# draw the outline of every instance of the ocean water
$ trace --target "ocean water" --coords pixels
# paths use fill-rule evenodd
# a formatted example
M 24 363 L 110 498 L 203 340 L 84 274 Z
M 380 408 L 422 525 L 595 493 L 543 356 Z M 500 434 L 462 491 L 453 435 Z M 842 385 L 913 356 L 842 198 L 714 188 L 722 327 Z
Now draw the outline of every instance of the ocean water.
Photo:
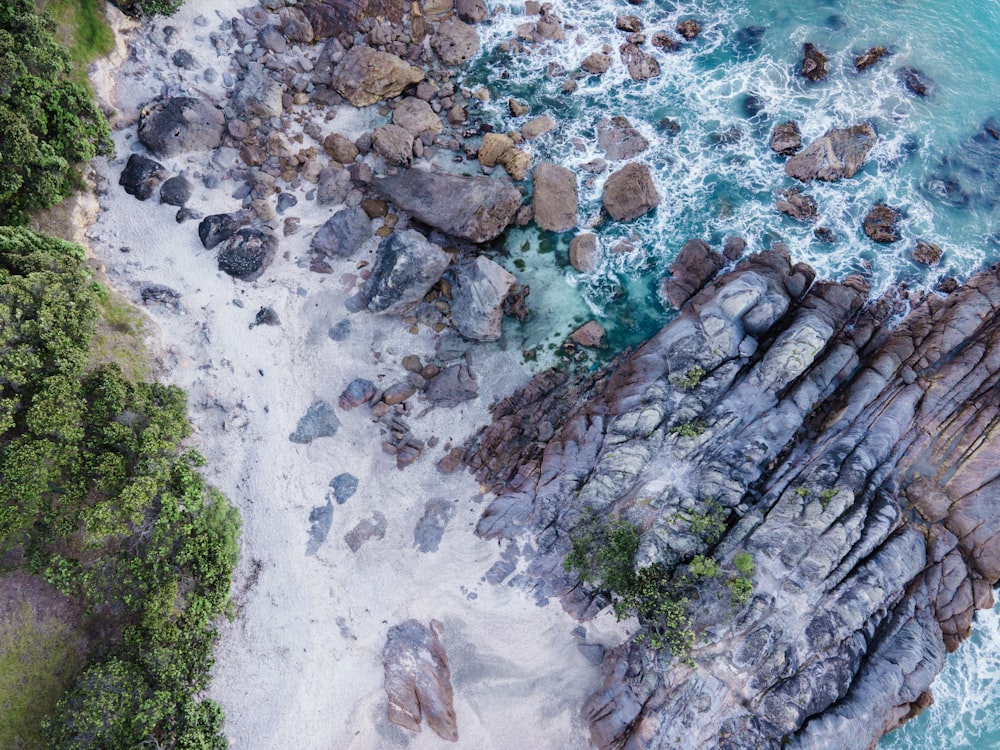
M 529 304 L 536 313 L 511 345 L 552 355 L 570 330 L 592 317 L 606 326 L 612 351 L 642 340 L 674 314 L 660 300 L 656 290 L 677 250 L 690 238 L 703 238 L 718 249 L 727 234 L 743 236 L 752 252 L 783 241 L 795 260 L 809 262 L 824 278 L 863 274 L 877 295 L 904 283 L 910 288 L 931 288 L 946 275 L 961 279 L 1000 259 L 1000 162 L 991 143 L 973 140 L 991 117 L 1000 116 L 1000 61 L 995 41 L 1000 33 L 1000 0 L 705 0 L 689 2 L 650 0 L 636 6 L 621 0 L 551 0 L 552 11 L 564 21 L 566 41 L 529 44 L 527 53 L 509 47 L 517 26 L 525 21 L 523 0 L 513 0 L 480 30 L 484 49 L 461 81 L 468 88 L 488 87 L 491 98 L 474 114 L 502 133 L 520 126 L 506 107 L 511 96 L 530 104 L 532 114 L 550 114 L 558 123 L 556 130 L 529 144 L 536 162 L 548 160 L 570 166 L 578 175 L 582 227 L 598 234 L 602 258 L 595 272 L 580 275 L 568 265 L 568 244 L 574 233 L 551 234 L 529 227 L 509 231 L 494 247 L 507 268 L 532 287 Z M 1000 612 L 979 614 L 975 636 L 950 658 L 934 689 L 937 704 L 882 743 L 886 748 L 1000 748 L 1000 687 L 992 681 L 1000 672 Z M 663 202 L 653 213 L 626 225 L 601 217 L 601 189 L 610 171 L 591 176 L 581 166 L 604 155 L 597 144 L 596 125 L 602 117 L 624 115 L 650 142 L 649 150 L 635 158 L 650 166 Z M 805 145 L 830 129 L 867 121 L 879 136 L 864 168 L 850 180 L 802 185 L 784 176 L 784 159 L 768 149 L 774 125 L 789 119 L 798 121 Z M 663 29 L 682 42 L 680 51 L 669 53 L 644 45 L 660 64 L 660 76 L 634 83 L 617 55 L 626 35 L 614 28 L 616 14 L 638 15 L 648 36 Z M 902 210 L 901 242 L 878 246 L 862 233 L 862 218 L 878 200 Z M 815 225 L 797 223 L 774 209 L 778 191 L 796 186 L 816 200 L 820 216 Z M 828 57 L 828 79 L 813 84 L 797 76 L 805 41 L 815 43 Z M 614 63 L 604 76 L 577 76 L 581 60 L 607 43 Z M 918 239 L 936 244 L 945 251 L 939 266 L 927 268 L 909 257 Z M 929 96 L 917 97 L 902 85 L 899 69 L 915 67 L 930 86 Z M 854 71 L 853 58 L 876 44 L 892 53 L 861 74 Z M 673 31 L 679 19 L 697 18 L 703 33 L 686 43 Z M 817 225 L 833 231 L 834 242 L 821 242 L 813 232 Z M 624 241 L 634 249 L 613 252 Z M 575 91 L 563 90 L 572 78 Z

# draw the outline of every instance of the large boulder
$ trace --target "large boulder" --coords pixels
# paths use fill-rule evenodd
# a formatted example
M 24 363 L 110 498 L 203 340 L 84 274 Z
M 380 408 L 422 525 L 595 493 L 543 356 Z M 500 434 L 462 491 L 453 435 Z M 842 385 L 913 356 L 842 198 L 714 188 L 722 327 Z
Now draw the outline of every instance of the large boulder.
M 267 74 L 259 65 L 254 65 L 247 73 L 243 80 L 239 85 L 233 98 L 233 105 L 238 112 L 245 117 L 251 117 L 255 116 L 267 119 L 280 116 L 283 110 L 282 91 L 281 85 Z
M 442 624 L 432 619 L 429 628 L 412 619 L 389 628 L 383 653 L 384 681 L 388 705 L 387 714 L 391 722 L 414 732 L 419 732 L 422 719 L 442 740 L 458 741 L 457 721 L 453 705 L 454 696 L 447 657 L 439 637 L 443 630 Z
M 166 168 L 158 162 L 142 155 L 133 153 L 129 157 L 125 167 L 120 176 L 119 183 L 127 193 L 143 201 L 148 199 L 163 181 L 167 174 Z
M 533 206 L 535 222 L 542 229 L 559 232 L 573 228 L 577 223 L 578 201 L 575 177 L 570 170 L 557 164 L 544 163 L 535 168 L 533 179 L 534 192 L 533 199 Z
M 479 51 L 480 45 L 479 36 L 476 28 L 455 18 L 450 18 L 440 24 L 437 31 L 431 40 L 431 45 L 444 65 L 459 65 L 469 60 Z
M 458 265 L 455 270 L 455 280 L 452 287 L 451 321 L 462 335 L 470 339 L 481 341 L 495 341 L 500 338 L 503 313 L 503 302 L 516 280 L 514 276 L 496 263 L 483 256 L 477 256 L 475 260 Z
M 414 307 L 440 278 L 450 263 L 451 256 L 413 229 L 391 234 L 380 243 L 371 275 L 365 284 L 363 294 L 368 309 L 375 313 L 402 314 Z
M 145 106 L 140 113 L 138 132 L 140 142 L 155 155 L 162 157 L 170 157 L 181 153 L 214 149 L 220 147 L 225 127 L 225 119 L 221 111 L 213 104 L 205 100 L 192 97 L 183 96 L 157 100 Z
M 807 148 L 791 157 L 785 164 L 786 175 L 807 183 L 814 179 L 832 181 L 852 177 L 861 167 L 867 154 L 876 142 L 876 134 L 869 124 L 860 124 L 845 128 L 832 130 L 810 144 Z
M 415 169 L 411 169 L 399 174 L 386 177 L 373 183 L 375 190 L 390 200 L 398 207 L 423 223 L 460 238 L 479 243 L 494 239 L 510 224 L 521 203 L 521 194 L 508 179 L 482 176 L 461 176 Z
M 277 240 L 274 235 L 256 227 L 246 227 L 239 230 L 223 244 L 217 259 L 218 265 L 221 270 L 234 277 L 246 281 L 252 281 L 257 279 L 272 261 L 277 247 Z
M 359 44 L 351 48 L 332 71 L 332 87 L 351 104 L 358 107 L 366 106 L 391 97 L 397 96 L 408 86 L 424 79 L 424 72 L 393 54 L 381 51 Z
M 342 209 L 329 218 L 312 239 L 310 247 L 313 252 L 336 257 L 350 257 L 368 239 L 372 236 L 371 221 L 366 213 L 359 207 Z
M 661 201 L 653 182 L 651 174 L 646 164 L 631 163 L 609 176 L 605 184 L 602 195 L 603 206 L 615 221 L 632 221 L 654 209 Z

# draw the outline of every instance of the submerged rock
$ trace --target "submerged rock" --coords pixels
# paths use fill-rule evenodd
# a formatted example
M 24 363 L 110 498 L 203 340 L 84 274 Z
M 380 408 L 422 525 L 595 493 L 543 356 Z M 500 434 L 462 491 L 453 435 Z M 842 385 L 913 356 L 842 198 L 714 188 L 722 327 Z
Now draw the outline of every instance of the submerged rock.
M 804 182 L 814 180 L 833 181 L 851 177 L 861 168 L 867 154 L 876 143 L 876 134 L 869 124 L 862 124 L 845 128 L 832 130 L 814 141 L 804 150 L 791 157 L 785 164 L 786 175 Z
M 858 72 L 863 72 L 873 65 L 881 59 L 889 54 L 888 50 L 884 47 L 880 46 L 874 46 L 855 58 L 854 63 L 855 67 Z
M 827 58 L 813 43 L 805 43 L 803 46 L 803 59 L 800 70 L 800 75 L 810 81 L 817 81 L 826 77 L 827 73 L 826 66 Z
M 770 145 L 771 150 L 779 154 L 786 156 L 791 156 L 798 152 L 802 147 L 801 135 L 798 123 L 794 121 L 786 121 L 776 126 Z

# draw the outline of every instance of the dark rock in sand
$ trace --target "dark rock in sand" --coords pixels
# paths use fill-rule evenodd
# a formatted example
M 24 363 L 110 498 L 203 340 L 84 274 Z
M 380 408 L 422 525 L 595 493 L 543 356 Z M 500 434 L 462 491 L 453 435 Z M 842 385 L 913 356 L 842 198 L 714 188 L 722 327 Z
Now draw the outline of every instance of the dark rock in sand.
M 261 307 L 255 315 L 254 322 L 249 325 L 251 329 L 259 325 L 276 326 L 280 326 L 280 319 L 276 312 L 270 307 Z
M 444 369 L 436 376 L 429 380 L 424 396 L 430 403 L 437 406 L 450 407 L 456 406 L 460 403 L 475 398 L 478 394 L 478 384 L 468 365 L 463 363 L 452 365 Z
M 876 142 L 876 134 L 869 124 L 861 124 L 846 128 L 831 130 L 820 138 L 813 141 L 807 148 L 790 158 L 785 165 L 786 174 L 801 181 L 806 182 L 816 179 L 831 181 L 852 177 L 861 167 L 867 154 Z
M 625 222 L 634 220 L 654 209 L 661 202 L 648 167 L 644 164 L 630 163 L 608 177 L 603 189 L 602 200 L 604 207 L 614 220 Z
M 497 341 L 501 336 L 502 304 L 516 280 L 514 276 L 496 263 L 483 256 L 477 256 L 474 260 L 459 263 L 454 270 L 455 279 L 452 285 L 451 320 L 460 333 L 467 338 L 479 341 Z
M 827 59 L 825 55 L 812 43 L 805 43 L 803 47 L 803 59 L 800 70 L 800 75 L 810 81 L 817 81 L 826 77 L 827 73 L 826 65 Z
M 565 231 L 577 225 L 578 217 L 578 201 L 575 177 L 571 171 L 557 164 L 543 163 L 535 168 L 533 176 L 533 206 L 535 223 L 542 229 L 557 232 Z
M 195 70 L 198 66 L 196 61 L 190 51 L 183 49 L 178 50 L 172 55 L 171 60 L 176 67 L 186 70 Z
M 371 275 L 365 284 L 363 292 L 367 307 L 371 312 L 390 314 L 401 314 L 413 308 L 439 279 L 450 263 L 452 257 L 413 229 L 391 234 L 380 243 Z
M 163 182 L 160 191 L 160 202 L 166 204 L 178 207 L 183 207 L 190 200 L 193 189 L 192 183 L 185 177 L 181 175 L 176 175 Z
M 880 46 L 875 46 L 855 58 L 854 63 L 855 67 L 858 72 L 862 72 L 866 70 L 877 62 L 882 58 L 889 54 L 888 50 L 884 47 Z
M 398 174 L 385 177 L 375 182 L 373 187 L 376 191 L 390 200 L 400 209 L 422 222 L 451 235 L 477 243 L 489 241 L 497 236 L 509 225 L 521 203 L 521 194 L 508 179 L 480 176 L 468 177 L 413 169 Z
M 938 264 L 943 254 L 942 250 L 938 245 L 920 240 L 918 240 L 915 247 L 912 252 L 912 259 L 916 262 L 932 266 Z
M 347 387 L 340 395 L 338 402 L 339 407 L 347 411 L 355 407 L 359 406 L 372 400 L 376 394 L 376 389 L 374 385 L 371 381 L 365 379 L 357 378 L 350 383 Z
M 317 400 L 312 403 L 305 414 L 299 419 L 295 431 L 289 435 L 289 440 L 294 443 L 301 444 L 307 444 L 320 437 L 333 437 L 341 425 L 332 405 L 322 400 Z
M 219 268 L 230 275 L 245 281 L 252 281 L 260 276 L 273 259 L 277 246 L 277 237 L 263 230 L 251 227 L 246 227 L 239 230 L 223 244 L 217 259 Z
M 312 239 L 310 246 L 311 251 L 334 257 L 344 258 L 352 256 L 366 240 L 372 236 L 371 220 L 362 208 L 343 208 L 327 220 Z
M 352 552 L 356 553 L 361 547 L 372 539 L 379 540 L 383 539 L 388 526 L 386 517 L 380 511 L 374 511 L 371 517 L 363 519 L 344 535 L 344 541 Z
M 358 487 L 359 482 L 357 478 L 351 474 L 346 472 L 338 475 L 332 479 L 329 485 L 333 492 L 337 504 L 343 504 L 354 495 Z
M 166 177 L 167 171 L 163 165 L 153 160 L 139 154 L 133 153 L 129 157 L 125 167 L 120 176 L 119 183 L 127 193 L 141 200 L 147 200 Z
M 906 89 L 915 95 L 921 97 L 926 97 L 930 92 L 932 84 L 925 74 L 910 65 L 897 70 L 897 75 Z
M 206 100 L 189 97 L 173 97 L 153 101 L 145 106 L 140 113 L 138 135 L 140 142 L 156 156 L 168 157 L 187 152 L 216 149 L 221 143 L 225 128 L 225 119 L 221 111 L 213 104 Z
M 770 148 L 777 153 L 786 156 L 791 156 L 798 152 L 802 147 L 801 135 L 798 123 L 794 121 L 787 121 L 776 126 L 770 145 Z
M 334 507 L 332 502 L 328 500 L 325 506 L 316 506 L 311 509 L 309 517 L 310 524 L 309 535 L 306 548 L 306 556 L 314 556 L 327 538 L 332 525 Z
M 200 222 L 198 230 L 199 237 L 205 249 L 212 249 L 235 234 L 237 230 L 248 225 L 253 220 L 252 213 L 248 211 L 239 211 L 234 213 L 224 214 L 216 214 L 207 216 Z
M 806 222 L 816 221 L 818 217 L 817 205 L 815 200 L 795 189 L 780 191 L 781 198 L 776 203 L 777 210 L 799 221 Z
M 383 653 L 384 681 L 388 704 L 388 718 L 392 723 L 414 732 L 420 732 L 422 719 L 442 739 L 453 742 L 458 740 L 457 722 L 453 705 L 454 696 L 447 656 L 440 642 L 444 627 L 439 621 L 431 620 L 430 629 L 415 620 L 408 620 L 389 629 Z
M 454 502 L 439 498 L 426 501 L 424 512 L 418 521 L 414 530 L 414 544 L 422 553 L 436 552 L 448 523 L 454 517 L 456 510 Z
M 901 237 L 898 231 L 898 224 L 901 218 L 901 214 L 899 210 L 883 204 L 876 204 L 865 217 L 863 225 L 865 234 L 874 241 L 881 243 L 890 243 L 898 241 Z
M 684 244 L 670 267 L 670 276 L 661 283 L 661 294 L 671 306 L 679 309 L 714 277 L 724 264 L 723 256 L 711 249 L 709 245 L 700 239 L 693 239 Z
M 179 310 L 181 294 L 170 287 L 165 285 L 151 283 L 143 285 L 140 292 L 140 296 L 144 304 L 155 303 L 164 305 Z
M 649 142 L 631 123 L 627 118 L 620 116 L 608 118 L 603 118 L 598 122 L 597 129 L 598 146 L 605 152 L 606 159 L 613 161 L 630 159 L 645 151 L 649 146 Z

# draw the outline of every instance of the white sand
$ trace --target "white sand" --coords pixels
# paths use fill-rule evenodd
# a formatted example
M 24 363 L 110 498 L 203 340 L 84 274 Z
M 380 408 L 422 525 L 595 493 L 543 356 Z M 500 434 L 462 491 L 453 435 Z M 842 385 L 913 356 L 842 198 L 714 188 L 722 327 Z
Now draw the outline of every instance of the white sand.
M 577 624 L 554 602 L 541 609 L 517 589 L 487 584 L 481 577 L 499 556 L 499 545 L 479 540 L 472 531 L 485 503 L 473 478 L 463 472 L 445 478 L 433 468 L 448 441 L 459 442 L 488 419 L 487 404 L 529 377 L 515 358 L 496 347 L 476 349 L 472 365 L 480 381 L 481 397 L 453 410 L 438 409 L 418 419 L 420 400 L 408 420 L 417 437 L 439 436 L 442 442 L 402 472 L 380 448 L 382 436 L 364 408 L 338 413 L 343 424 L 336 436 L 297 446 L 288 439 L 301 415 L 316 398 L 335 404 L 340 391 L 355 377 L 367 377 L 383 387 L 403 378 L 402 356 L 431 353 L 433 341 L 427 330 L 412 336 L 400 320 L 346 312 L 344 301 L 355 289 L 355 263 L 347 260 L 325 276 L 307 270 L 307 241 L 333 210 L 303 199 L 285 215 L 302 217 L 302 232 L 280 242 L 277 259 L 256 283 L 237 282 L 217 269 L 214 253 L 201 248 L 194 222 L 177 225 L 172 207 L 137 201 L 118 186 L 118 176 L 135 141 L 135 109 L 161 92 L 198 91 L 221 98 L 222 83 L 207 85 L 198 73 L 179 72 L 160 51 L 139 44 L 118 72 L 117 87 L 102 73 L 103 90 L 118 106 L 117 159 L 97 166 L 104 181 L 100 216 L 90 232 L 92 250 L 113 285 L 136 302 L 143 282 L 166 284 L 182 294 L 180 310 L 149 306 L 162 378 L 187 389 L 196 445 L 207 458 L 206 475 L 240 510 L 244 523 L 240 563 L 234 587 L 236 619 L 223 623 L 210 695 L 224 706 L 232 747 L 248 750 L 374 748 L 578 748 L 589 744 L 579 705 L 597 685 L 597 669 L 581 656 L 570 633 Z M 444 645 L 450 658 L 460 741 L 448 744 L 426 729 L 417 736 L 387 722 L 381 655 L 388 627 L 410 617 L 445 623 Z M 243 3 L 232 0 L 204 0 L 146 31 L 160 42 L 165 22 L 180 30 L 170 52 L 184 46 L 203 64 L 228 71 L 228 59 L 214 50 L 208 36 Z M 315 556 L 305 556 L 312 507 L 326 505 L 331 478 L 348 471 L 361 480 L 355 497 L 335 507 L 331 532 Z M 187 172 L 197 186 L 189 207 L 205 214 L 238 209 L 231 182 L 209 192 L 200 183 L 208 153 L 163 160 L 174 172 Z M 429 498 L 453 500 L 456 510 L 437 552 L 422 553 L 414 546 L 413 529 Z M 377 510 L 387 518 L 386 534 L 351 553 L 344 534 Z M 623 638 L 619 624 L 604 618 L 586 625 L 589 638 L 612 646 Z M 281 327 L 248 327 L 260 306 L 271 306 L 280 317 Z M 352 331 L 346 341 L 331 341 L 329 327 L 349 317 Z M 338 115 L 333 124 L 363 125 L 364 113 Z M 192 25 L 197 14 L 210 20 L 207 28 Z

